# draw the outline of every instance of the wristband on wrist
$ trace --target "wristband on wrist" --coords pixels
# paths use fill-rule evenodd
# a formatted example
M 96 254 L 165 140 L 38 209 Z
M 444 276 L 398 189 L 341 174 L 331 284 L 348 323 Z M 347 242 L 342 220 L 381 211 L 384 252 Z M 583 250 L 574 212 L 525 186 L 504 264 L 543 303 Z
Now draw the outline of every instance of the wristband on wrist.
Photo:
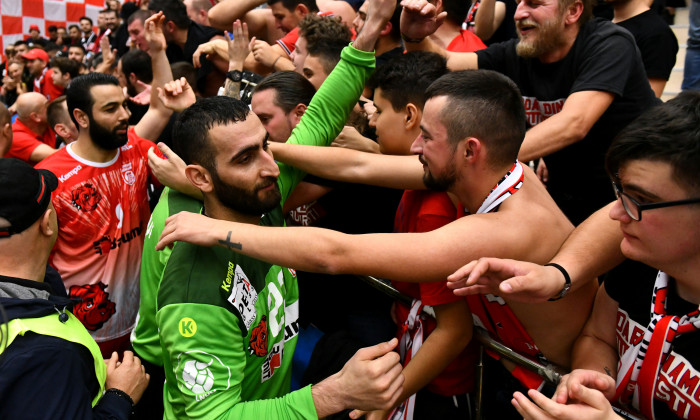
M 110 388 L 105 391 L 105 394 L 110 393 L 116 394 L 117 395 L 125 399 L 130 403 L 132 408 L 135 406 L 133 399 L 125 392 L 119 389 L 115 388 Z
M 549 263 L 544 266 L 551 266 L 555 268 L 560 271 L 563 275 L 565 280 L 565 284 L 559 293 L 554 297 L 547 300 L 549 301 L 556 301 L 564 297 L 570 291 L 571 287 L 571 279 L 568 273 L 561 265 L 554 263 Z
M 277 62 L 281 57 L 282 59 L 282 56 L 278 56 L 273 62 L 271 67 L 272 67 L 273 70 L 275 70 L 275 66 Z
M 402 32 L 401 34 L 401 39 L 405 42 L 418 44 L 417 43 L 423 42 L 424 38 L 412 38 L 405 36 Z

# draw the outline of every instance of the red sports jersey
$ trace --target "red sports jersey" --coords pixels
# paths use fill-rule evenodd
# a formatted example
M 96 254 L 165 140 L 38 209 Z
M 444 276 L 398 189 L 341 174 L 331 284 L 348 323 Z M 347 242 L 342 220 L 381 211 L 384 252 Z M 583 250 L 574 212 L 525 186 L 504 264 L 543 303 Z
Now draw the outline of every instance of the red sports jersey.
M 18 119 L 12 125 L 12 143 L 10 148 L 4 157 L 9 158 L 17 158 L 33 165 L 34 163 L 30 161 L 30 157 L 33 151 L 42 143 L 54 148 L 56 147 L 56 137 L 51 129 L 46 128 L 44 134 L 40 135 L 36 134 Z
M 147 150 L 155 145 L 151 141 L 138 137 L 132 128 L 128 132 L 128 141 L 110 162 L 103 163 L 91 162 L 76 155 L 71 143 L 40 163 L 37 167 L 50 170 L 58 177 L 59 185 L 51 197 L 58 216 L 59 234 L 50 258 L 50 264 L 60 272 L 70 297 L 83 299 L 82 303 L 75 306 L 72 310 L 99 343 L 129 334 L 135 323 L 139 300 L 139 279 L 143 239 L 150 214 L 147 192 L 147 186 L 150 176 L 147 160 Z
M 446 193 L 422 190 L 418 191 L 406 190 L 403 195 L 396 214 L 394 228 L 394 232 L 428 232 L 439 228 L 455 220 L 464 214 L 462 207 L 456 208 Z M 426 389 L 432 392 L 442 395 L 449 396 L 472 392 L 474 387 L 474 369 L 478 357 L 476 341 L 472 341 L 469 346 L 448 365 L 446 369 L 430 382 Z M 397 289 L 415 299 L 421 299 L 423 304 L 432 306 L 454 302 L 464 298 L 455 295 L 446 285 L 445 281 L 418 284 L 401 282 L 391 282 Z M 395 308 L 396 317 L 400 326 L 405 322 L 409 314 L 410 308 L 404 305 L 396 303 Z M 435 320 L 429 318 L 423 321 L 425 328 L 424 341 L 436 326 Z
M 40 93 L 46 97 L 50 102 L 63 94 L 65 90 L 63 87 L 57 86 L 53 83 L 53 77 L 52 79 L 53 70 L 46 67 L 43 72 L 42 75 L 34 80 L 34 92 Z

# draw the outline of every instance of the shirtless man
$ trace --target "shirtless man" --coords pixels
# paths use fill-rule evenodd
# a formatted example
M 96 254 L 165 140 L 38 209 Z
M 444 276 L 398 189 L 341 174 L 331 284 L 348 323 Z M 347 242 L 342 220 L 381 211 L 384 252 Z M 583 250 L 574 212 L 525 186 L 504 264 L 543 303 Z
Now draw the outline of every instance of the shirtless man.
M 348 156 L 354 151 L 343 149 L 334 149 L 333 158 L 326 156 L 325 166 L 330 173 L 316 173 L 338 180 L 357 179 L 400 188 L 423 188 L 423 181 L 433 188 L 452 192 L 470 215 L 429 233 L 349 235 L 327 230 L 307 228 L 270 228 L 223 222 L 188 213 L 181 213 L 169 219 L 157 248 L 162 248 L 173 241 L 186 240 L 204 246 L 222 245 L 258 259 L 303 270 L 320 272 L 369 274 L 394 280 L 416 282 L 445 277 L 463 262 L 477 256 L 506 256 L 541 263 L 549 260 L 573 228 L 532 172 L 515 161 L 525 132 L 525 118 L 520 96 L 510 80 L 492 71 L 455 72 L 438 79 L 427 91 L 420 135 L 410 149 L 419 156 L 420 163 L 413 157 L 356 154 L 354 159 Z M 596 287 L 595 281 L 590 281 L 562 300 L 535 305 L 507 302 L 535 349 L 550 362 L 566 367 L 570 365 L 571 346 L 587 317 Z M 307 172 L 313 168 L 302 164 L 303 155 L 310 156 L 321 148 L 297 147 L 300 151 L 293 160 L 287 152 L 277 155 Z M 344 168 L 342 161 L 355 163 Z M 286 146 L 279 145 L 276 150 L 282 151 Z M 508 192 L 499 196 L 500 188 Z

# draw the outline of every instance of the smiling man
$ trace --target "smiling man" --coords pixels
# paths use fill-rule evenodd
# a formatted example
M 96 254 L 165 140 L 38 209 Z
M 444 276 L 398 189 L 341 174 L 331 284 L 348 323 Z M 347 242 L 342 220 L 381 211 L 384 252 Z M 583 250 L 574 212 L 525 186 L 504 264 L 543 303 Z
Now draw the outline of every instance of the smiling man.
M 649 85 L 634 38 L 627 32 L 608 21 L 591 18 L 593 4 L 588 0 L 520 0 L 514 16 L 519 38 L 497 44 L 476 53 L 447 53 L 429 38 L 445 17 L 436 13 L 436 7 L 425 0 L 404 0 L 401 30 L 408 50 L 421 49 L 443 53 L 447 58 L 450 69 L 489 69 L 499 71 L 513 80 L 521 90 L 528 119 L 528 131 L 518 157 L 522 162 L 543 159 L 549 172 L 547 187 L 555 201 L 574 224 L 578 224 L 613 198 L 603 166 L 603 155 L 616 133 L 645 110 L 657 102 Z

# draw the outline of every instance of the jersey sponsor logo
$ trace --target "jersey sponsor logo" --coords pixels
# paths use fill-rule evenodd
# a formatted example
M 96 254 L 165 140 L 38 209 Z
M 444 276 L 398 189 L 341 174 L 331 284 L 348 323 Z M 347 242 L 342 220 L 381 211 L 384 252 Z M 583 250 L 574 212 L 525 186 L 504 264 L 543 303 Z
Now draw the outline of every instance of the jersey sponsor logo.
M 541 101 L 534 97 L 523 96 L 523 101 L 529 126 L 535 126 L 551 116 L 556 114 L 562 110 L 566 98 L 557 99 L 552 101 Z
M 284 342 L 279 342 L 274 345 L 269 353 L 266 357 L 264 362 L 261 368 L 261 384 L 272 378 L 277 368 L 281 367 L 284 347 Z
M 188 352 L 180 353 L 177 357 L 177 364 L 175 367 L 175 373 L 180 391 L 185 395 L 194 394 L 195 401 L 202 401 L 217 391 L 226 390 L 230 387 L 230 378 L 231 380 L 230 368 L 223 363 L 220 358 L 215 355 L 199 350 L 193 350 Z
M 259 357 L 264 357 L 267 353 L 267 340 L 268 336 L 267 327 L 267 317 L 263 315 L 258 325 L 251 330 L 251 335 L 250 337 L 248 349 L 251 355 L 255 355 Z
M 181 335 L 187 338 L 191 337 L 195 335 L 197 330 L 197 325 L 195 321 L 191 318 L 187 317 L 183 317 L 178 324 L 178 329 Z
M 97 330 L 103 326 L 116 312 L 115 303 L 109 300 L 109 293 L 105 291 L 107 285 L 101 282 L 94 284 L 89 284 L 78 286 L 71 286 L 68 297 L 81 299 L 82 301 L 73 307 L 73 313 L 83 324 L 88 330 L 93 331 Z
M 258 298 L 257 292 L 250 282 L 248 278 L 239 265 L 235 265 L 229 261 L 227 275 L 221 286 L 223 290 L 231 292 L 226 301 L 231 303 L 238 312 L 246 328 L 250 330 L 251 324 L 255 321 L 257 312 L 255 308 L 255 304 Z
M 654 398 L 665 403 L 672 412 L 679 418 L 700 418 L 700 374 L 687 359 L 672 350 L 668 357 L 664 362 L 659 372 Z M 629 317 L 628 312 L 618 308 L 616 329 L 618 352 L 622 361 L 626 354 L 643 341 L 644 332 L 646 327 L 641 325 Z
M 285 342 L 297 336 L 299 332 L 299 313 L 298 300 L 285 308 L 285 333 L 284 340 Z
M 93 248 L 96 254 L 101 255 L 107 254 L 111 250 L 118 248 L 140 236 L 142 229 L 140 225 L 130 231 L 124 233 L 118 237 L 114 238 L 110 235 L 105 235 L 98 240 L 93 242 Z
M 134 185 L 136 178 L 134 173 L 132 169 L 132 164 L 130 163 L 125 163 L 127 164 L 123 164 L 121 170 L 122 176 L 125 182 L 129 185 Z
M 72 205 L 83 212 L 92 211 L 96 209 L 102 197 L 93 184 L 89 183 L 85 183 L 85 184 L 78 186 L 72 190 Z
M 77 166 L 70 171 L 58 177 L 59 181 L 62 183 L 78 173 L 82 168 L 82 167 L 79 163 Z
M 326 215 L 327 211 L 317 202 L 312 203 L 300 206 L 290 211 L 288 215 L 291 220 L 296 224 L 304 226 L 312 226 L 316 225 L 318 221 Z

